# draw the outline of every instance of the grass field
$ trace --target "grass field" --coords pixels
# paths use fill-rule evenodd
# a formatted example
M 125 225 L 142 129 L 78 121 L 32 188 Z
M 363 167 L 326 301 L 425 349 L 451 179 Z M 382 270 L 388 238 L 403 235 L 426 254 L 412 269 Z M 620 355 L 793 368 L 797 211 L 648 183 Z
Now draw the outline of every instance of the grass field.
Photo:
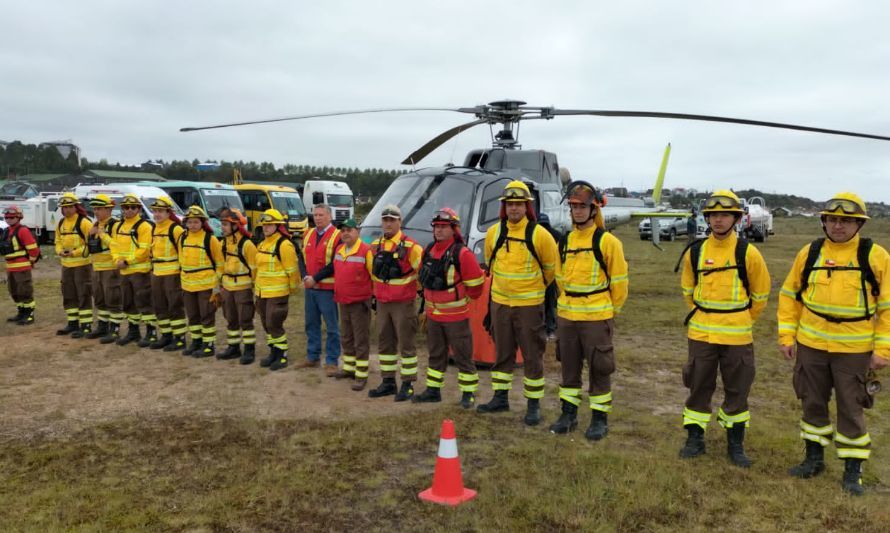
M 708 455 L 693 461 L 681 461 L 676 454 L 683 441 L 681 366 L 686 357 L 683 304 L 673 266 L 684 243 L 665 243 L 665 254 L 638 239 L 634 226 L 619 229 L 630 265 L 630 299 L 617 321 L 615 399 L 608 438 L 591 444 L 582 437 L 589 416 L 585 411 L 579 430 L 568 436 L 552 436 L 545 428 L 558 417 L 558 367 L 549 349 L 543 424 L 535 429 L 522 426 L 521 382 L 514 383 L 512 412 L 487 417 L 456 407 L 456 371 L 449 371 L 445 402 L 437 406 L 396 404 L 389 399 L 373 400 L 323 376 L 320 370 L 287 370 L 273 375 L 259 368 L 126 348 L 112 348 L 52 335 L 64 319 L 58 296 L 58 275 L 50 261 L 40 264 L 38 324 L 29 330 L 0 323 L 0 505 L 0 530 L 336 531 L 527 531 L 531 530 L 636 531 L 710 530 L 887 531 L 890 526 L 890 405 L 884 392 L 867 415 L 875 450 L 865 469 L 866 496 L 854 500 L 840 492 L 841 463 L 829 448 L 827 472 L 808 482 L 789 478 L 784 471 L 803 457 L 798 435 L 799 406 L 791 388 L 791 366 L 777 354 L 775 312 L 778 289 L 798 248 L 819 234 L 818 220 L 777 219 L 777 235 L 761 246 L 774 281 L 770 304 L 756 328 L 757 377 L 751 395 L 752 422 L 746 445 L 755 465 L 749 470 L 734 468 L 726 461 L 724 432 L 714 423 L 707 433 Z M 480 492 L 476 499 L 453 510 L 422 502 L 416 494 L 430 485 L 442 418 L 455 419 L 465 483 Z M 294 361 L 304 352 L 301 296 L 293 298 L 288 326 Z M 870 221 L 866 232 L 887 247 L 890 220 Z M 482 374 L 481 400 L 490 398 L 487 373 Z

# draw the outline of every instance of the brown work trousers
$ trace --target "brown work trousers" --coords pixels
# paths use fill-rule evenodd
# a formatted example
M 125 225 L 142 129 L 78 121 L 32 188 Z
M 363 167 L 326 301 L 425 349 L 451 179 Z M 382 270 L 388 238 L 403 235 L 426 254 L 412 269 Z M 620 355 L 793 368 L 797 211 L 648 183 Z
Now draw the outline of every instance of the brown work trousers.
M 29 303 L 33 301 L 33 289 L 32 274 L 31 270 L 25 270 L 23 271 L 7 271 L 7 282 L 8 290 L 13 301 L 17 304 Z
M 691 390 L 685 404 L 687 409 L 710 417 L 711 409 L 711 400 L 716 388 L 718 369 L 722 378 L 724 393 L 724 400 L 721 407 L 724 414 L 729 417 L 748 413 L 748 396 L 755 377 L 755 362 L 753 344 L 741 345 L 719 345 L 688 339 L 688 360 L 682 371 L 684 385 Z
M 121 275 L 117 269 L 94 271 L 92 275 L 94 304 L 99 313 L 99 321 L 106 321 L 111 317 L 120 314 L 122 310 L 121 303 Z
M 134 326 L 138 325 L 143 316 L 149 316 L 153 314 L 150 277 L 149 273 L 144 273 L 139 272 L 123 275 L 121 275 L 121 292 L 122 310 L 127 315 L 128 321 Z
M 289 307 L 289 296 L 279 296 L 281 297 L 263 298 L 256 298 L 256 309 L 267 337 L 267 344 L 271 344 L 270 339 L 278 339 L 285 336 L 286 332 L 284 327 L 284 323 L 288 315 Z M 284 341 L 276 344 L 286 346 L 286 338 Z
M 395 376 L 395 368 L 396 360 L 400 358 L 400 376 L 403 381 L 410 382 L 416 381 L 417 368 L 416 345 L 416 335 L 418 327 L 418 319 L 413 298 L 412 301 L 377 303 L 378 348 L 381 366 L 381 374 L 384 378 Z
M 797 397 L 801 400 L 803 413 L 802 421 L 816 428 L 823 428 L 831 424 L 828 406 L 833 389 L 836 395 L 837 433 L 848 439 L 857 439 L 867 434 L 866 424 L 863 409 L 872 407 L 873 399 L 867 393 L 865 387 L 867 373 L 870 365 L 871 353 L 831 353 L 798 344 L 793 377 L 793 386 Z M 849 447 L 866 449 L 869 445 Z M 836 442 L 840 450 L 842 443 Z
M 227 330 L 232 331 L 248 331 L 254 329 L 253 320 L 255 313 L 255 306 L 252 289 L 249 288 L 235 291 L 226 290 L 221 291 L 223 315 L 227 322 Z
M 452 322 L 439 322 L 427 317 L 427 344 L 429 356 L 428 368 L 442 373 L 446 372 L 449 358 L 449 351 L 460 373 L 465 374 L 476 374 L 476 368 L 472 357 L 473 353 L 473 343 L 471 330 L 468 319 Z M 459 385 L 469 386 L 477 381 L 461 383 L 459 375 Z M 443 381 L 439 380 L 440 387 Z
M 524 362 L 525 395 L 530 398 L 538 398 L 543 395 L 543 355 L 546 343 L 543 304 L 528 306 L 508 306 L 491 301 L 491 329 L 496 351 L 496 360 L 491 369 L 492 373 L 511 374 L 516 363 L 516 353 L 517 347 L 521 350 Z M 529 384 L 530 380 L 536 383 Z
M 193 292 L 187 291 L 182 291 L 184 306 L 190 329 L 196 326 L 200 326 L 205 332 L 209 333 L 209 328 L 215 328 L 215 323 L 216 307 L 210 300 L 212 293 L 211 289 Z
M 371 308 L 369 300 L 346 304 L 339 304 L 341 344 L 344 356 L 353 356 L 360 361 L 368 361 L 370 349 L 370 332 Z
M 92 311 L 92 265 L 85 265 L 74 267 L 62 267 L 61 283 L 63 302 L 63 309 L 68 310 L 76 309 Z
M 585 362 L 588 366 L 589 386 L 588 391 L 591 396 L 600 396 L 611 392 L 611 375 L 616 369 L 613 346 L 613 320 L 591 321 L 575 321 L 557 317 L 557 356 L 561 363 L 562 375 L 561 388 L 582 389 L 582 375 Z
M 183 291 L 181 287 L 181 278 L 179 273 L 162 276 L 151 275 L 150 281 L 151 285 L 151 297 L 154 313 L 156 316 L 159 324 L 165 321 L 180 320 L 185 317 L 183 298 Z

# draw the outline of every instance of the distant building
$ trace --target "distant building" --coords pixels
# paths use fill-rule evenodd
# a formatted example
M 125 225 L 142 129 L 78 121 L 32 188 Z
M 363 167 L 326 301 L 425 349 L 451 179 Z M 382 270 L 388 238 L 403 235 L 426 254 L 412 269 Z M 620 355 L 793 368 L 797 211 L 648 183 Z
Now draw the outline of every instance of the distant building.
M 80 161 L 81 157 L 81 149 L 76 145 L 71 142 L 71 140 L 64 141 L 52 141 L 40 143 L 39 148 L 55 147 L 63 159 L 67 159 L 72 152 L 76 155 L 77 160 Z
M 128 171 L 96 170 L 89 170 L 82 173 L 64 174 L 33 174 L 18 176 L 18 181 L 32 183 L 40 192 L 56 192 L 72 188 L 80 184 L 92 184 L 121 183 L 147 181 L 165 181 L 165 178 L 153 173 Z
M 198 171 L 215 171 L 220 168 L 220 164 L 215 162 L 206 162 L 204 163 L 200 163 L 194 166 Z
M 792 211 L 785 207 L 776 207 L 771 210 L 772 215 L 775 217 L 788 217 L 793 215 Z
M 0 140 L 0 148 L 4 148 L 5 149 L 11 143 L 7 141 Z

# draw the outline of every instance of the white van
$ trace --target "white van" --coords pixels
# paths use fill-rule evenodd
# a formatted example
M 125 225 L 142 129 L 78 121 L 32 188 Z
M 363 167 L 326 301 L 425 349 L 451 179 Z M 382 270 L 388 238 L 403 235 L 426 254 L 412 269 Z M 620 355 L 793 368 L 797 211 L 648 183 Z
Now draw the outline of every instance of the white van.
M 354 200 L 352 191 L 345 182 L 312 179 L 305 182 L 303 186 L 302 199 L 310 215 L 309 222 L 314 223 L 311 215 L 314 205 L 325 204 L 331 206 L 334 225 L 354 217 Z

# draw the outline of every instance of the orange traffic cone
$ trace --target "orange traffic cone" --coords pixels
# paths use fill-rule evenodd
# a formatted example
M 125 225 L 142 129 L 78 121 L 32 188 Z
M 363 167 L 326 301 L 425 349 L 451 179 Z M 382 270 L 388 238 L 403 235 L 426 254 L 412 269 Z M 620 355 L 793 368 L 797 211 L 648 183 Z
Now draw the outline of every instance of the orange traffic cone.
M 476 491 L 464 488 L 453 420 L 443 420 L 437 460 L 435 467 L 432 487 L 418 494 L 420 498 L 427 501 L 455 506 L 463 502 L 470 500 L 476 496 Z

